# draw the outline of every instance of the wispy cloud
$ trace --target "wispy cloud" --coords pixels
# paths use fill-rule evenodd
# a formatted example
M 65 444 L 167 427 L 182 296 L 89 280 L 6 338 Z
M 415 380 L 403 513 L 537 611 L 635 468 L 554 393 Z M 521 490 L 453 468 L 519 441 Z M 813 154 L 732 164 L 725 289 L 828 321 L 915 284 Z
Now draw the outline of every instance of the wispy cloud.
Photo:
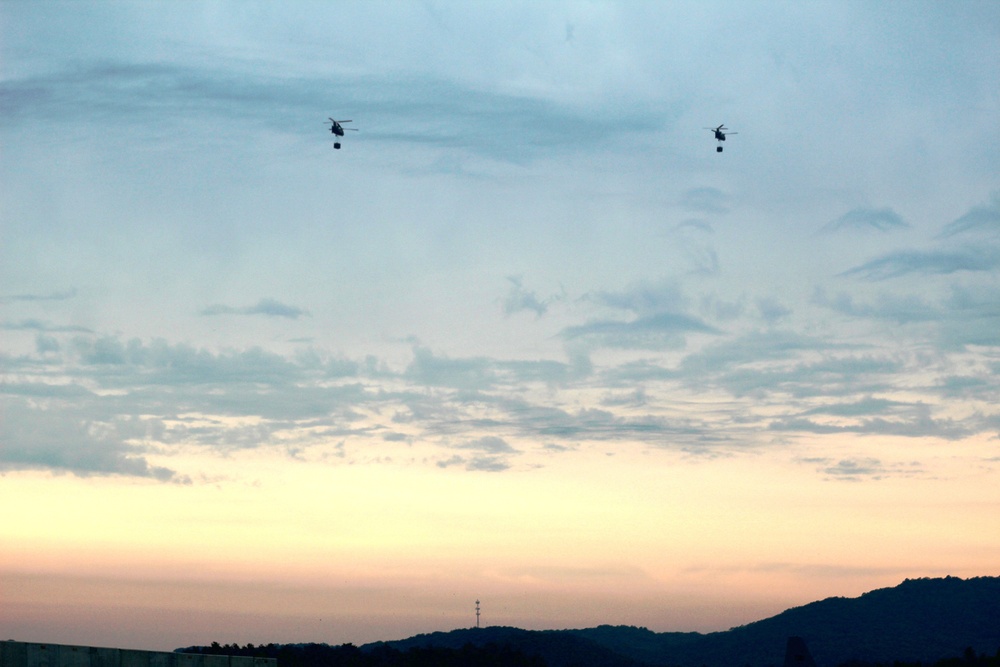
M 560 297 L 555 296 L 544 299 L 540 299 L 535 291 L 529 290 L 523 286 L 523 278 L 519 276 L 508 276 L 507 279 L 510 284 L 508 292 L 502 303 L 502 308 L 505 315 L 511 315 L 525 311 L 535 312 L 536 317 L 540 317 L 548 311 L 549 304 Z
M 916 322 L 940 320 L 944 315 L 940 306 L 929 302 L 920 296 L 915 295 L 901 296 L 889 294 L 881 294 L 874 302 L 862 303 L 846 292 L 840 292 L 834 296 L 830 297 L 822 287 L 817 287 L 811 299 L 812 303 L 852 317 L 890 320 L 902 324 Z
M 848 345 L 776 329 L 737 336 L 716 332 L 703 348 L 683 353 L 675 364 L 653 352 L 645 359 L 581 367 L 567 361 L 444 356 L 414 344 L 410 361 L 398 369 L 377 360 L 351 361 L 309 349 L 284 355 L 256 348 L 214 351 L 189 345 L 105 336 L 80 336 L 31 356 L 4 358 L 12 380 L 0 386 L 0 394 L 10 409 L 34 411 L 24 420 L 5 428 L 20 440 L 5 465 L 97 474 L 128 474 L 172 481 L 187 475 L 150 463 L 145 447 L 155 447 L 159 456 L 169 456 L 176 446 L 193 445 L 220 452 L 265 446 L 300 453 L 338 443 L 369 443 L 372 447 L 340 449 L 337 456 L 346 460 L 383 447 L 430 447 L 428 459 L 443 467 L 497 472 L 533 464 L 532 451 L 510 443 L 533 442 L 565 453 L 584 443 L 629 443 L 703 453 L 729 447 L 767 446 L 763 433 L 861 434 L 958 439 L 996 429 L 996 414 L 971 414 L 960 419 L 946 416 L 948 396 L 974 397 L 988 405 L 997 392 L 987 368 L 959 376 L 949 366 L 938 382 L 925 383 L 920 401 L 898 398 L 898 378 L 926 364 L 868 346 Z M 652 315 L 631 320 L 582 325 L 572 334 L 579 340 L 593 336 L 619 346 L 650 336 L 659 343 L 641 349 L 662 350 L 665 338 L 715 330 L 687 316 Z M 605 388 L 604 400 L 589 406 L 576 397 L 595 388 Z M 705 411 L 684 407 L 707 395 L 719 407 Z M 966 295 L 977 304 L 986 296 Z
M 50 333 L 93 333 L 90 329 L 77 325 L 60 325 L 33 318 L 16 321 L 6 321 L 0 324 L 0 328 L 13 331 L 34 331 Z
M 510 446 L 504 438 L 499 438 L 495 436 L 486 436 L 458 445 L 462 449 L 472 449 L 490 454 L 516 454 L 517 450 Z
M 874 280 L 885 280 L 915 273 L 919 274 L 938 275 L 960 272 L 982 272 L 993 271 L 1000 267 L 1000 248 L 986 246 L 970 247 L 952 250 L 902 251 L 887 254 L 841 273 L 841 276 L 858 276 Z
M 1000 195 L 994 195 L 993 200 L 990 204 L 974 208 L 964 215 L 945 226 L 937 238 L 943 240 L 966 236 L 964 244 L 924 250 L 901 250 L 888 253 L 843 272 L 841 276 L 857 276 L 875 280 L 884 280 L 913 274 L 934 275 L 948 275 L 962 272 L 979 273 L 996 271 L 1000 265 Z M 985 235 L 980 243 L 973 244 L 968 237 L 977 234 Z M 890 215 L 878 216 L 885 219 L 884 225 L 893 226 L 888 223 Z
M 691 267 L 687 273 L 695 275 L 717 275 L 720 269 L 719 256 L 712 239 L 713 229 L 711 225 L 699 220 L 687 220 L 680 223 L 666 234 L 675 241 L 677 247 L 688 261 Z
M 497 370 L 491 360 L 484 357 L 453 359 L 436 355 L 429 349 L 422 347 L 415 347 L 413 360 L 406 370 L 406 376 L 421 384 L 432 386 L 443 386 L 467 389 L 483 389 L 492 386 L 499 381 Z
M 792 314 L 792 310 L 777 299 L 772 297 L 761 297 L 756 300 L 757 308 L 762 318 L 769 324 L 773 324 L 787 317 Z
M 960 440 L 982 429 L 948 419 L 935 419 L 931 416 L 929 406 L 914 406 L 910 413 L 896 418 L 875 418 L 855 420 L 850 423 L 837 423 L 801 418 L 791 418 L 773 421 L 768 428 L 778 431 L 795 431 L 818 434 L 853 433 L 876 435 L 889 435 L 915 438 L 932 437 L 948 440 Z
M 594 116 L 591 109 L 528 94 L 485 89 L 456 80 L 415 73 L 354 76 L 341 72 L 335 78 L 270 76 L 256 72 L 239 72 L 189 67 L 174 63 L 103 62 L 82 63 L 70 70 L 4 80 L 0 85 L 4 108 L 3 121 L 10 123 L 63 120 L 64 109 L 74 107 L 91 121 L 145 128 L 154 112 L 162 129 L 193 116 L 223 118 L 233 103 L 240 105 L 242 122 L 294 135 L 311 131 L 301 124 L 302 114 L 314 114 L 330 102 L 325 91 L 336 88 L 340 104 L 378 123 L 365 129 L 366 141 L 405 143 L 466 151 L 496 160 L 518 164 L 528 162 L 543 152 L 589 150 L 592 135 L 612 139 L 651 133 L 661 129 L 672 113 L 659 108 L 629 106 L 618 111 L 616 117 Z
M 437 467 L 446 468 L 454 466 L 460 466 L 469 471 L 494 472 L 502 472 L 510 469 L 511 465 L 502 457 L 486 455 L 477 455 L 470 457 L 464 457 L 457 454 L 437 462 Z
M 597 291 L 586 294 L 581 298 L 582 302 L 617 311 L 625 311 L 633 316 L 627 319 L 614 317 L 594 318 L 584 323 L 565 327 L 560 332 L 560 337 L 567 342 L 579 342 L 592 347 L 631 349 L 676 349 L 684 346 L 688 335 L 701 333 L 719 336 L 722 332 L 698 317 L 684 313 L 688 305 L 688 300 L 676 282 L 667 280 L 657 283 L 639 282 L 619 291 Z
M 7 410 L 3 428 L 4 445 L 0 450 L 0 470 L 46 469 L 58 472 L 69 472 L 79 476 L 114 475 L 149 478 L 163 482 L 189 483 L 190 479 L 167 467 L 151 465 L 144 453 L 141 445 L 132 444 L 131 439 L 147 435 L 135 429 L 141 425 L 131 421 L 114 419 L 109 422 L 91 420 L 71 409 L 49 410 L 38 409 L 26 402 L 17 402 Z
M 900 325 L 921 326 L 933 333 L 938 343 L 948 349 L 961 348 L 971 345 L 996 345 L 1000 340 L 1000 294 L 988 285 L 972 284 L 968 286 L 953 285 L 948 293 L 930 299 L 923 294 L 896 294 L 890 291 L 883 292 L 864 302 L 845 292 L 840 292 L 831 297 L 823 288 L 816 288 L 811 299 L 813 304 L 853 318 L 894 322 Z
M 585 295 L 582 299 L 612 308 L 624 310 L 641 315 L 646 315 L 667 312 L 683 312 L 687 307 L 689 300 L 684 294 L 679 283 L 673 280 L 665 280 L 657 282 L 637 282 L 621 290 L 613 291 L 596 291 Z
M 663 313 L 637 318 L 630 321 L 608 320 L 594 320 L 585 324 L 567 327 L 560 334 L 567 342 L 581 339 L 598 346 L 613 348 L 653 349 L 678 348 L 684 345 L 688 334 L 702 333 L 715 335 L 722 332 L 699 319 L 678 313 Z
M 901 216 L 890 208 L 886 207 L 879 209 L 861 207 L 850 211 L 823 226 L 822 231 L 826 232 L 875 230 L 884 232 L 911 227 Z
M 1000 240 L 1000 194 L 994 194 L 990 204 L 974 207 L 967 213 L 945 226 L 938 238 L 949 238 L 957 235 L 975 233 L 985 233 L 991 236 L 995 242 Z
M 309 312 L 298 307 L 285 304 L 273 299 L 262 299 L 252 306 L 236 307 L 224 305 L 212 305 L 201 310 L 199 314 L 203 316 L 232 315 L 259 315 L 271 317 L 282 317 L 292 319 L 297 319 L 303 316 L 308 316 Z
M 820 406 L 807 410 L 802 414 L 809 415 L 815 415 L 819 414 L 854 417 L 895 412 L 914 406 L 911 404 L 879 398 L 869 396 L 854 402 L 843 402 Z
M 838 460 L 828 459 L 806 459 L 802 462 L 813 464 L 818 466 L 817 470 L 831 480 L 855 482 L 866 480 L 878 481 L 891 476 L 909 476 L 923 472 L 919 462 L 888 464 L 877 458 L 871 457 L 859 457 Z
M 518 450 L 509 445 L 504 439 L 496 436 L 485 436 L 457 445 L 457 449 L 472 450 L 476 453 L 467 458 L 462 456 L 452 457 L 447 461 L 455 461 L 460 460 L 468 470 L 495 472 L 506 470 L 511 467 L 510 457 L 519 454 Z
M 56 301 L 62 301 L 72 299 L 76 296 L 76 290 L 73 289 L 64 291 L 54 292 L 43 294 L 33 294 L 29 293 L 6 295 L 0 295 L 0 304 L 4 304 L 16 302 L 33 302 Z

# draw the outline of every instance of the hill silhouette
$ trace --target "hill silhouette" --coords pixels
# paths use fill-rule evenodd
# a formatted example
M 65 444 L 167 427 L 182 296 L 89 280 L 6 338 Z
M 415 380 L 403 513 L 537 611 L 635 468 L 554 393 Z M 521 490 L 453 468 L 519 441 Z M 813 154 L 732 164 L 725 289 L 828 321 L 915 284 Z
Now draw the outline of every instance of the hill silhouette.
M 906 580 L 896 587 L 873 590 L 856 598 L 835 597 L 793 608 L 767 619 L 715 633 L 658 633 L 630 626 L 600 626 L 592 629 L 534 631 L 496 627 L 424 634 L 407 639 L 362 646 L 363 651 L 383 644 L 401 650 L 417 647 L 459 648 L 467 644 L 479 646 L 489 643 L 508 645 L 529 655 L 540 655 L 552 667 L 571 667 L 577 665 L 641 665 L 673 667 L 776 667 L 782 665 L 788 636 L 803 636 L 819 667 L 835 667 L 849 663 L 891 664 L 895 661 L 926 664 L 964 654 L 970 647 L 975 654 L 996 655 L 1000 650 L 1000 577 L 981 577 L 966 580 L 948 577 Z
M 1000 577 L 907 579 L 896 587 L 873 590 L 856 598 L 835 597 L 793 608 L 769 618 L 721 632 L 707 633 L 654 632 L 645 628 L 604 625 L 589 629 L 536 631 L 499 626 L 423 634 L 400 640 L 334 647 L 323 644 L 265 645 L 190 647 L 179 651 L 276 657 L 280 667 L 398 667 L 447 666 L 538 667 L 783 667 L 788 637 L 803 637 L 817 667 L 1000 667 Z

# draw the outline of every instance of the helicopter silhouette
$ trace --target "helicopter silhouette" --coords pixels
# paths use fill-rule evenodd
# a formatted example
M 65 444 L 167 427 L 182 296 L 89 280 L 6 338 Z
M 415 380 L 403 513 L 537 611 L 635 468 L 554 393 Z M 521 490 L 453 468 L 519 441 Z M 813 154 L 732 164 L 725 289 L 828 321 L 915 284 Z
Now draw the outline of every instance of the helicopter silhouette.
M 726 137 L 729 135 L 734 135 L 739 133 L 737 132 L 727 132 L 724 123 L 715 128 L 709 127 L 703 128 L 714 132 L 715 137 L 721 144 L 716 148 L 717 152 L 723 152 L 722 142 L 726 141 Z
M 350 120 L 343 120 L 339 121 L 329 117 L 328 121 L 331 133 L 338 137 L 342 137 L 345 136 L 345 130 L 358 131 L 356 128 L 344 128 L 342 124 L 353 122 Z M 336 149 L 341 149 L 341 143 L 335 140 L 334 147 Z

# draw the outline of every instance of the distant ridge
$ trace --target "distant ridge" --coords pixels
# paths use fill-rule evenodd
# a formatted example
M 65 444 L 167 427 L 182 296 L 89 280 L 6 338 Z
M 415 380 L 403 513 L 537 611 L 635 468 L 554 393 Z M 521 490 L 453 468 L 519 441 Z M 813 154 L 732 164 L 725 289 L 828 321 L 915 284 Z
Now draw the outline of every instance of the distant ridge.
M 874 590 L 855 598 L 834 597 L 788 610 L 773 617 L 706 637 L 710 640 L 712 652 L 720 658 L 731 658 L 741 647 L 756 646 L 764 642 L 780 645 L 791 635 L 801 635 L 806 641 L 819 667 L 834 667 L 850 661 L 890 663 L 897 660 L 929 663 L 943 658 L 959 656 L 970 646 L 977 653 L 995 655 L 1000 648 L 1000 577 L 982 577 L 965 580 L 953 577 L 908 580 L 895 587 Z M 756 652 L 751 664 L 766 665 L 764 656 Z M 780 663 L 780 654 L 771 654 L 770 662 Z
M 582 635 L 576 631 L 562 630 L 533 631 L 510 627 L 491 626 L 482 628 L 464 629 L 418 635 L 409 639 L 387 642 L 379 642 L 362 646 L 362 651 L 371 651 L 383 646 L 389 646 L 400 651 L 429 647 L 459 649 L 468 644 L 479 646 L 495 645 L 508 646 L 525 654 L 540 656 L 548 667 L 567 667 L 597 665 L 604 667 L 643 667 L 643 663 L 629 655 L 627 651 L 615 650 L 606 645 Z M 636 629 L 624 628 L 625 631 Z
M 788 610 L 770 618 L 716 633 L 656 633 L 643 628 L 604 625 L 592 629 L 533 631 L 502 627 L 457 630 L 418 635 L 408 639 L 364 645 L 362 652 L 384 645 L 403 651 L 417 647 L 461 648 L 466 645 L 505 644 L 528 655 L 540 655 L 550 667 L 585 667 L 593 664 L 608 667 L 780 667 L 784 661 L 786 642 L 791 635 L 803 637 L 818 667 L 837 667 L 846 663 L 891 664 L 895 661 L 918 662 L 928 665 L 942 659 L 962 656 L 970 647 L 974 653 L 992 656 L 1000 654 L 1000 577 L 957 578 L 907 579 L 896 587 L 873 590 L 856 598 L 833 597 Z

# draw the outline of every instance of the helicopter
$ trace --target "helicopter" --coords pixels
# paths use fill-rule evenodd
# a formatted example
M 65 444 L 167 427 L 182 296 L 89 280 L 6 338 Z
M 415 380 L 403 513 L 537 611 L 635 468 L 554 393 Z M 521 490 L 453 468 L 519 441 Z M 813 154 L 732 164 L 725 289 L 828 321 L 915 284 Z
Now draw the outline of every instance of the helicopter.
M 727 136 L 738 134 L 738 132 L 726 132 L 727 128 L 723 124 L 715 128 L 709 127 L 703 128 L 714 132 L 715 137 L 721 144 L 716 148 L 717 152 L 724 152 L 721 143 L 725 141 Z
M 329 117 L 328 121 L 330 125 L 330 129 L 331 133 L 338 137 L 342 137 L 345 136 L 345 130 L 358 131 L 356 128 L 344 128 L 342 124 L 353 122 L 350 120 L 343 120 L 339 121 Z M 341 149 L 341 143 L 335 140 L 334 147 L 336 149 Z

